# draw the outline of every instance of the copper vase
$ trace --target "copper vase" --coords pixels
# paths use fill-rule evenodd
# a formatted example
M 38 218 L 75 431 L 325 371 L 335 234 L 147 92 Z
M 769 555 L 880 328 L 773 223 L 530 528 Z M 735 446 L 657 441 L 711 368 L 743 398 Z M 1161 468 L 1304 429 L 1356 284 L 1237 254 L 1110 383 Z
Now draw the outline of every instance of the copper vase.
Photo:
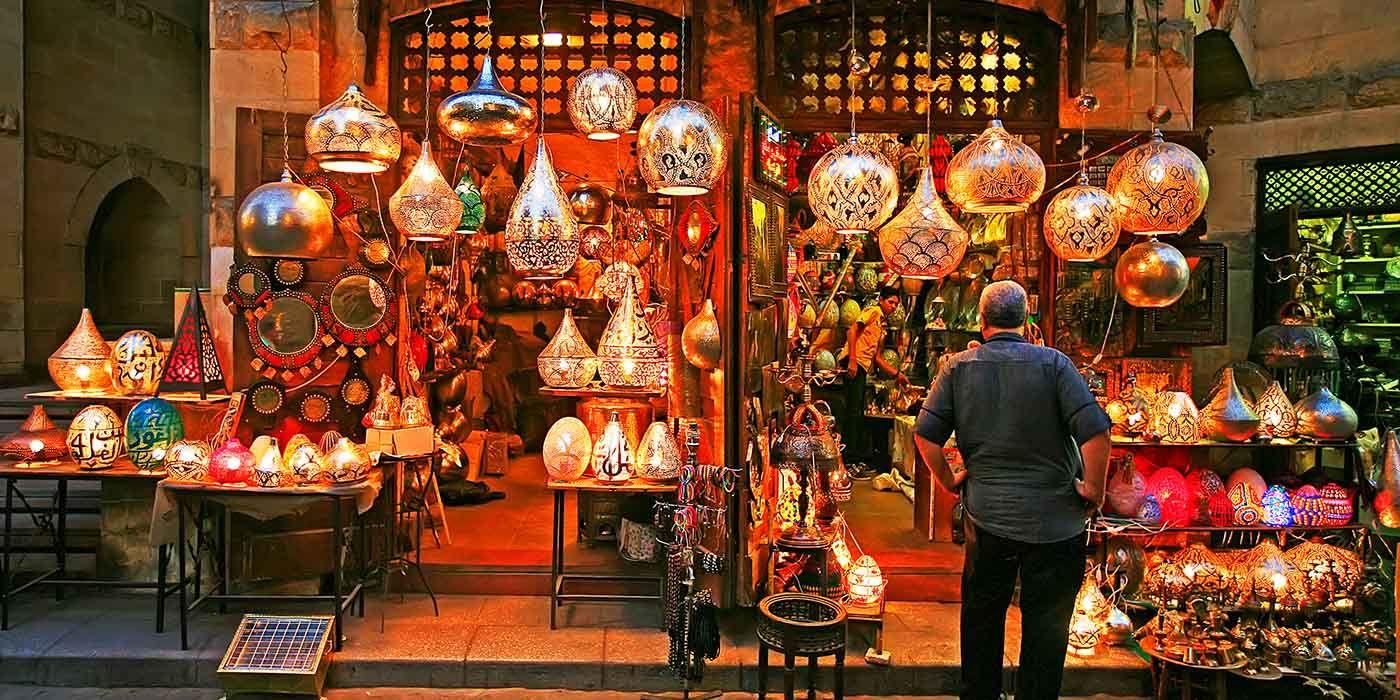
M 1324 441 L 1340 441 L 1353 439 L 1358 427 L 1358 417 L 1353 408 L 1336 396 L 1325 386 L 1295 404 L 1295 410 L 1298 422 L 1296 432 L 1301 436 Z
M 1200 412 L 1201 432 L 1208 440 L 1242 442 L 1252 438 L 1258 430 L 1259 418 L 1244 398 L 1235 381 L 1233 368 L 1227 367 L 1221 374 L 1221 388 Z

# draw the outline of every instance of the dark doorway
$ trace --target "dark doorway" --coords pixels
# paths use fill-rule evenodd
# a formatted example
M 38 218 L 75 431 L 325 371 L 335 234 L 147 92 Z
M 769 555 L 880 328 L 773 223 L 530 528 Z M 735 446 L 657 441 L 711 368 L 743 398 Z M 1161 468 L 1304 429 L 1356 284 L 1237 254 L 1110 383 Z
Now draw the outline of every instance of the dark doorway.
M 172 303 L 175 285 L 181 271 L 181 235 L 178 217 L 165 198 L 144 179 L 134 178 L 121 183 L 107 194 L 94 218 L 85 254 L 85 301 L 105 337 L 115 337 L 128 330 L 141 328 L 167 338 L 173 331 Z

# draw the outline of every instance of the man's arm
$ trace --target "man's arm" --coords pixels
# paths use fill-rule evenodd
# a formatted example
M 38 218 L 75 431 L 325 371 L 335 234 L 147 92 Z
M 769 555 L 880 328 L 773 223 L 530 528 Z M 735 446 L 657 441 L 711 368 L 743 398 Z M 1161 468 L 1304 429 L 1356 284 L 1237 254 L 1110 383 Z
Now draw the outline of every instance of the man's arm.
M 873 359 L 876 365 L 887 375 L 893 377 L 902 385 L 908 381 L 906 377 L 901 373 L 890 363 L 883 357 L 882 353 L 877 352 Z
M 942 487 L 951 492 L 956 492 L 967 477 L 967 472 L 963 468 L 954 473 L 944 456 L 942 447 L 916 434 L 915 443 L 919 453 L 937 481 Z
M 943 454 L 943 445 L 947 442 L 954 430 L 954 392 L 951 366 L 945 366 L 936 377 L 916 420 L 914 441 L 916 448 L 938 483 L 950 491 L 957 491 L 967 476 L 966 470 L 952 471 Z
M 1080 450 L 1084 467 L 1083 479 L 1075 481 L 1075 487 L 1080 496 L 1096 509 L 1101 508 L 1104 501 L 1106 480 L 1111 447 L 1110 431 L 1104 431 L 1095 435 L 1080 446 Z

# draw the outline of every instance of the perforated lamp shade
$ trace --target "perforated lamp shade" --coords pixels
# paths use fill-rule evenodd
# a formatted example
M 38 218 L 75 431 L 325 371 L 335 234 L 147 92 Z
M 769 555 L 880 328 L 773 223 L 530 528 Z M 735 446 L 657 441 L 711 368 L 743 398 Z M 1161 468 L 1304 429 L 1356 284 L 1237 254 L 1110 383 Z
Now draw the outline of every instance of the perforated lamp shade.
M 1160 438 L 1162 442 L 1184 444 L 1195 443 L 1199 437 L 1199 423 L 1198 410 L 1190 396 L 1184 392 L 1176 391 L 1162 392 L 1149 421 L 1149 430 Z
M 446 133 L 454 139 L 468 145 L 495 147 L 521 143 L 536 129 L 538 114 L 534 106 L 524 98 L 504 88 L 497 78 L 492 57 L 488 54 L 484 58 L 481 71 L 468 90 L 452 94 L 442 101 L 437 110 L 438 123 Z
M 115 412 L 105 406 L 91 405 L 81 410 L 70 423 L 67 435 L 67 442 L 72 459 L 83 469 L 92 470 L 109 468 L 124 451 L 122 424 Z
M 681 462 L 680 452 L 674 437 L 669 430 L 665 422 L 657 421 L 652 423 L 644 434 L 636 451 L 636 461 L 634 467 L 637 476 L 645 480 L 662 482 L 676 479 L 680 476 Z
M 970 236 L 945 209 L 934 187 L 931 168 L 925 167 L 920 172 L 918 184 L 905 206 L 879 230 L 879 249 L 888 271 L 910 279 L 939 279 L 945 277 L 960 265 L 970 242 Z
M 1005 213 L 1025 211 L 1042 193 L 1046 176 L 1043 161 L 1035 150 L 1006 131 L 1001 121 L 993 119 L 981 134 L 955 154 L 949 162 L 947 178 L 947 191 L 951 200 L 965 211 L 975 213 Z
M 854 234 L 875 230 L 890 218 L 898 203 L 898 177 L 892 165 L 883 155 L 853 136 L 847 142 L 832 149 L 822 156 L 813 167 L 808 179 L 808 204 L 818 219 L 842 234 Z
M 727 158 L 728 138 L 718 117 L 704 104 L 690 100 L 669 100 L 650 112 L 639 128 L 637 145 L 638 167 L 648 187 L 661 195 L 692 196 L 707 193 L 723 173 Z
M 306 154 L 323 169 L 336 172 L 353 173 L 382 173 L 397 162 L 401 152 L 400 131 L 395 121 L 366 98 L 357 86 L 352 83 L 340 97 L 317 112 L 308 120 L 305 131 Z
M 611 386 L 630 387 L 646 387 L 657 383 L 665 368 L 667 358 L 650 326 L 647 322 L 633 290 L 629 288 L 625 293 L 621 304 L 605 328 L 597 353 L 600 361 L 599 372 L 604 384 Z
M 391 221 L 409 241 L 435 242 L 447 240 L 461 223 L 465 205 L 442 174 L 432 155 L 430 142 L 425 141 L 418 159 L 409 175 L 390 198 L 389 209 Z
M 585 424 L 579 419 L 571 416 L 567 416 L 557 421 L 546 434 L 542 449 L 542 458 L 549 477 L 556 480 L 569 481 L 579 478 L 588 469 L 592 456 L 592 439 Z
M 584 70 L 576 76 L 570 88 L 567 104 L 568 113 L 575 128 L 589 139 L 603 141 L 617 139 L 631 127 L 636 116 L 637 93 L 631 81 L 623 72 L 610 67 L 595 67 Z
M 1165 142 L 1160 131 L 1154 127 L 1150 141 L 1125 153 L 1114 165 L 1107 178 L 1107 189 L 1116 200 L 1122 229 L 1141 235 L 1159 235 L 1179 233 L 1189 227 L 1203 212 L 1209 192 L 1209 178 L 1204 164 L 1190 149 L 1177 144 Z
M 561 277 L 575 265 L 581 245 L 580 231 L 567 198 L 558 182 L 547 146 L 542 137 L 538 139 L 535 159 L 511 205 L 504 235 L 507 256 L 514 272 L 527 279 L 551 279 Z
M 581 388 L 592 381 L 597 372 L 599 364 L 598 358 L 578 329 L 570 309 L 566 309 L 556 333 L 537 358 L 537 370 L 542 380 L 550 387 L 571 388 Z
M 1288 397 L 1278 381 L 1274 381 L 1253 407 L 1260 420 L 1260 430 L 1268 436 L 1282 438 L 1292 437 L 1296 431 L 1298 422 L 1293 403 Z
M 1057 193 L 1046 208 L 1043 224 L 1046 243 L 1057 257 L 1070 262 L 1086 262 L 1100 259 L 1115 247 L 1120 230 L 1115 202 L 1106 190 L 1088 184 L 1087 178 L 1082 172 L 1080 182 Z
M 111 387 L 111 351 L 95 324 L 89 310 L 84 308 L 74 329 L 66 340 L 48 359 L 48 370 L 51 378 L 58 387 L 67 392 L 100 393 Z

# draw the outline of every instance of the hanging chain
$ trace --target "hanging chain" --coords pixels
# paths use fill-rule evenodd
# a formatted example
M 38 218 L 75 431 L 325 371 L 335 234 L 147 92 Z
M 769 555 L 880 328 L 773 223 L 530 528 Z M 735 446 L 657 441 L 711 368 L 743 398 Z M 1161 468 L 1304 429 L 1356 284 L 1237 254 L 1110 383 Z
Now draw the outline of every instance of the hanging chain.
M 933 7 L 933 0 L 929 0 L 927 4 L 926 21 L 926 50 L 927 54 L 926 75 L 928 82 L 927 86 L 930 90 L 926 94 L 926 141 L 923 154 L 924 167 L 931 167 L 931 152 L 933 140 L 932 132 L 933 94 L 933 86 L 932 69 L 934 60 L 933 31 L 934 20 Z
M 431 71 L 430 67 L 431 51 L 431 37 L 432 27 L 431 18 L 433 11 L 431 6 L 427 8 L 425 17 L 424 46 L 425 53 L 424 60 L 424 98 L 423 107 L 425 123 L 425 130 L 423 141 L 425 145 L 430 141 L 432 117 L 430 90 L 431 86 Z
M 539 23 L 540 27 L 539 42 L 539 100 L 538 104 L 539 118 L 537 122 L 537 128 L 541 138 L 543 138 L 543 126 L 545 118 L 545 42 L 546 30 L 545 0 L 539 0 Z
M 678 46 L 680 58 L 680 98 L 685 100 L 686 96 L 686 51 L 687 47 L 686 36 L 688 9 L 688 4 L 682 0 L 680 24 L 680 34 L 678 38 L 679 46 Z
M 292 38 L 292 28 L 285 0 L 278 0 L 286 29 L 287 47 L 273 35 L 273 41 L 279 53 L 281 76 L 282 145 L 282 155 L 284 170 L 290 171 L 288 111 L 289 93 L 289 81 L 288 77 L 289 67 L 287 56 Z
M 1081 97 L 1088 94 L 1087 79 L 1087 67 L 1089 56 L 1089 47 L 1090 9 L 1087 0 L 1084 4 L 1084 25 L 1081 43 L 1081 88 L 1080 93 Z M 1089 147 L 1087 141 L 1087 122 L 1089 114 L 1086 102 L 1079 105 L 1081 116 L 1080 176 L 1080 184 L 1088 184 L 1087 161 Z
M 862 77 L 855 74 L 854 70 L 850 70 L 851 74 L 848 84 L 848 99 L 847 108 L 850 113 L 850 136 L 853 140 L 856 136 L 856 117 L 854 104 L 856 84 Z M 851 0 L 850 39 L 850 54 L 848 61 L 855 56 L 857 51 L 856 40 L 856 0 Z M 854 67 L 848 65 L 848 69 Z

